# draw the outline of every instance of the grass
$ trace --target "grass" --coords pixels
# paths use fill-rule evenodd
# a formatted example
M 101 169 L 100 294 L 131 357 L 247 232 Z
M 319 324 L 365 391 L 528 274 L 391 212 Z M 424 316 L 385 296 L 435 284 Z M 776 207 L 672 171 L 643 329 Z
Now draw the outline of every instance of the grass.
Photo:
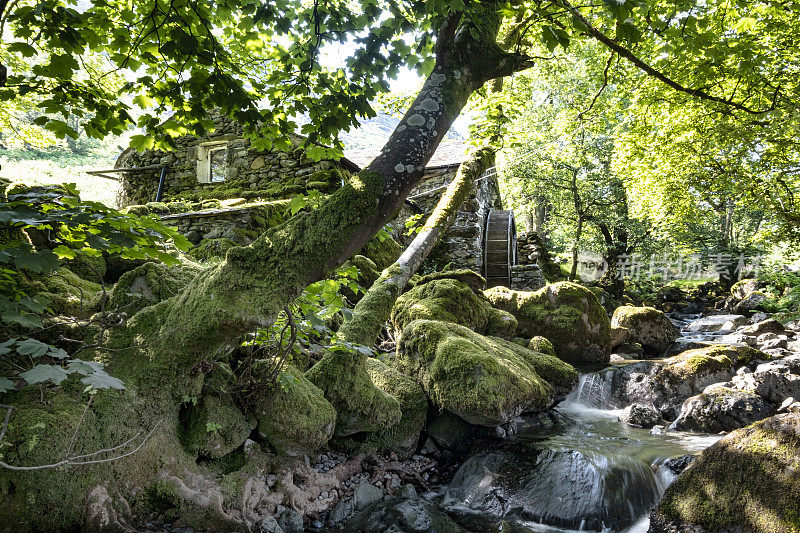
M 121 150 L 114 146 L 92 144 L 77 154 L 63 148 L 35 149 L 0 149 L 0 176 L 17 183 L 32 185 L 43 185 L 65 183 L 76 183 L 82 198 L 103 203 L 113 207 L 118 206 L 118 196 L 121 186 L 120 182 L 89 175 L 85 171 L 112 168 Z

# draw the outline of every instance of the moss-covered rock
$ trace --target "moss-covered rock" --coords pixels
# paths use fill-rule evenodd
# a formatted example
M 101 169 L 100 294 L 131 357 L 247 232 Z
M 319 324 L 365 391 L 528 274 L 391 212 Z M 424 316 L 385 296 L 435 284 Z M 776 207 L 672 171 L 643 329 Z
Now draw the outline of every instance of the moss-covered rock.
M 291 455 L 298 455 L 311 452 L 324 446 L 333 435 L 336 422 L 336 412 L 333 407 L 325 398 L 322 391 L 307 379 L 302 372 L 290 367 L 287 371 L 291 378 L 291 383 L 284 388 L 274 385 L 256 404 L 257 431 L 279 452 Z
M 486 326 L 485 333 L 488 336 L 493 336 L 502 338 L 507 340 L 511 340 L 515 337 L 518 326 L 518 320 L 510 313 L 497 308 L 489 307 L 488 321 Z
M 466 269 L 459 269 L 455 270 L 448 270 L 432 273 L 422 276 L 415 280 L 413 286 L 422 285 L 431 281 L 441 279 L 455 279 L 467 285 L 477 293 L 481 291 L 486 286 L 486 281 L 484 277 L 472 270 Z
M 652 307 L 621 306 L 616 309 L 611 320 L 611 327 L 623 327 L 629 329 L 635 342 L 641 344 L 646 355 L 661 355 L 668 349 L 679 335 L 678 330 L 664 313 Z
M 587 363 L 608 362 L 611 351 L 609 320 L 605 311 L 591 291 L 583 286 L 568 282 L 559 282 L 545 287 L 535 292 L 516 291 L 501 287 L 495 287 L 484 292 L 493 306 L 509 312 L 516 317 L 519 323 L 518 334 L 527 337 L 542 336 L 548 339 L 554 346 L 558 357 L 571 363 Z
M 21 283 L 26 293 L 42 297 L 49 302 L 48 307 L 57 315 L 71 316 L 81 318 L 87 318 L 99 310 L 99 306 L 102 293 L 102 288 L 100 284 L 79 277 L 68 268 L 63 267 L 48 275 L 31 277 L 30 281 Z
M 589 286 L 588 289 L 592 291 L 609 316 L 610 316 L 614 313 L 615 309 L 621 305 L 618 299 L 614 298 L 607 290 L 599 286 Z
M 132 315 L 144 308 L 177 295 L 195 278 L 200 271 L 197 267 L 186 265 L 178 267 L 170 267 L 161 263 L 146 263 L 122 275 L 110 294 L 108 308 Z
M 214 459 L 223 457 L 241 445 L 249 436 L 255 425 L 255 421 L 248 421 L 229 395 L 204 395 L 196 405 L 190 404 L 181 412 L 182 429 L 180 438 L 188 453 Z
M 377 280 L 380 275 L 380 273 L 375 262 L 367 257 L 360 255 L 354 255 L 348 262 L 359 270 L 358 278 L 358 282 L 361 287 L 366 290 Z
M 700 456 L 668 489 L 651 516 L 650 532 L 685 531 L 750 531 L 760 533 L 775 533 L 800 532 L 800 413 L 790 413 L 772 417 L 732 433 L 704 451 Z
M 377 267 L 378 272 L 384 270 L 396 261 L 403 251 L 403 247 L 387 233 L 384 232 L 379 235 L 372 238 L 358 253 L 372 260 Z
M 424 284 L 418 285 L 398 298 L 392 310 L 390 321 L 398 334 L 411 322 L 418 319 L 444 321 L 459 324 L 481 333 L 485 331 L 489 321 L 490 307 L 485 300 L 480 297 L 466 284 L 454 279 L 445 278 L 434 280 Z
M 366 439 L 366 444 L 374 447 L 381 452 L 395 452 L 399 457 L 404 458 L 408 457 L 416 451 L 420 435 L 426 421 L 428 402 L 421 385 L 406 375 L 374 358 L 367 358 L 366 363 L 366 369 L 375 386 L 396 398 L 399 403 L 401 411 L 401 419 L 395 424 L 372 434 Z
M 528 349 L 556 357 L 557 355 L 554 347 L 549 340 L 542 336 L 534 336 L 528 341 L 527 346 Z
M 107 269 L 106 261 L 100 252 L 95 255 L 78 251 L 74 259 L 67 261 L 67 267 L 75 274 L 82 278 L 96 283 L 100 283 L 105 278 Z
M 202 261 L 208 261 L 214 259 L 220 259 L 224 257 L 228 250 L 238 245 L 236 242 L 229 238 L 222 237 L 213 239 L 203 239 L 200 243 L 189 250 L 188 254 L 195 259 Z
M 440 411 L 430 415 L 426 426 L 426 430 L 428 434 L 436 443 L 439 446 L 446 449 L 454 449 L 465 442 L 468 438 L 472 427 L 465 421 L 459 417 L 447 411 Z
M 577 373 L 571 366 L 551 356 L 531 351 L 515 344 L 498 338 L 485 337 L 455 323 L 426 320 L 417 320 L 407 325 L 398 344 L 396 363 L 399 369 L 417 379 L 435 406 L 456 414 L 471 424 L 493 426 L 510 421 L 524 411 L 543 410 L 551 404 L 555 396 L 572 387 L 577 379 Z

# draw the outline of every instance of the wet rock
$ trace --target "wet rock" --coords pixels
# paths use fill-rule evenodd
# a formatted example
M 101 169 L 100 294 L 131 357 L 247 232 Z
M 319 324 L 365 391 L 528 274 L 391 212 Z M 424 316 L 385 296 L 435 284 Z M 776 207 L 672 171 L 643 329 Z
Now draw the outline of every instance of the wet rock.
M 429 418 L 427 425 L 427 431 L 431 438 L 440 446 L 447 449 L 454 449 L 460 444 L 466 441 L 470 432 L 470 428 L 469 424 L 457 416 L 446 411 L 432 414 Z
M 656 425 L 662 423 L 662 418 L 660 412 L 651 404 L 633 404 L 624 409 L 620 416 L 620 421 L 632 426 L 644 428 L 651 428 Z
M 304 533 L 303 517 L 300 513 L 292 509 L 287 509 L 280 517 L 278 522 L 284 533 Z
M 261 533 L 285 533 L 278 523 L 276 519 L 272 516 L 267 516 L 259 525 L 257 530 Z
M 445 514 L 428 501 L 417 497 L 413 498 L 392 497 L 382 501 L 374 502 L 354 517 L 345 525 L 344 530 L 349 532 L 380 533 L 398 532 L 417 533 L 429 532 L 444 533 L 458 533 L 464 530 Z
M 355 489 L 353 495 L 353 504 L 356 510 L 362 510 L 370 504 L 379 500 L 383 497 L 383 490 L 368 483 L 360 483 Z
M 800 413 L 777 415 L 731 433 L 704 451 L 693 465 L 682 474 L 668 489 L 651 515 L 650 533 L 662 533 L 680 531 L 742 531 L 767 532 L 798 531 L 798 495 L 800 491 L 800 475 L 797 468 L 797 459 L 800 455 Z
M 688 454 L 682 456 L 671 458 L 665 461 L 661 466 L 669 469 L 673 474 L 678 475 L 682 473 L 687 468 L 697 459 L 697 456 L 692 454 Z
M 694 320 L 685 326 L 685 331 L 696 332 L 716 332 L 722 330 L 732 330 L 749 323 L 749 320 L 744 315 L 735 315 L 728 314 L 724 315 L 713 315 L 704 317 Z
M 651 307 L 643 307 L 623 306 L 616 309 L 611 320 L 611 327 L 624 327 L 629 329 L 635 341 L 641 344 L 646 355 L 662 355 L 678 337 L 679 333 L 677 329 L 663 312 Z
M 330 526 L 340 526 L 354 511 L 353 499 L 340 500 L 328 515 L 328 522 Z
M 669 427 L 673 430 L 692 431 L 711 433 L 735 430 L 772 415 L 775 411 L 774 407 L 756 394 L 720 386 L 712 388 L 698 395 L 688 399 L 684 402 L 678 419 Z
M 800 398 L 800 356 L 795 355 L 779 360 L 769 362 L 758 365 L 753 372 L 745 373 L 732 378 L 733 386 L 738 389 L 756 394 L 776 405 L 780 405 L 787 397 Z

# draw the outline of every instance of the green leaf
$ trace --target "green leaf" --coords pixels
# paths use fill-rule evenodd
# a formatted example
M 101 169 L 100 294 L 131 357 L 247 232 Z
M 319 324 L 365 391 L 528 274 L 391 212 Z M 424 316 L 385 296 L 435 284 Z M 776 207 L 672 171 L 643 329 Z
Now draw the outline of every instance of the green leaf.
M 6 378 L 2 377 L 0 377 L 0 393 L 3 393 L 14 389 L 14 383 L 10 380 Z
M 31 338 L 30 338 L 17 342 L 17 352 L 21 355 L 35 358 L 43 356 L 49 352 L 52 348 L 50 345 Z
M 51 381 L 55 384 L 58 385 L 68 377 L 68 373 L 62 368 L 60 366 L 44 364 L 38 364 L 29 370 L 20 374 L 20 377 L 24 379 L 30 385 L 46 382 L 44 381 Z
M 81 382 L 91 386 L 95 389 L 110 389 L 121 390 L 125 389 L 123 382 L 119 379 L 111 376 L 101 369 L 81 379 Z
M 67 362 L 70 373 L 76 372 L 84 376 L 86 376 L 99 371 L 103 371 L 104 365 L 101 363 L 90 361 L 84 361 L 80 359 L 73 359 Z

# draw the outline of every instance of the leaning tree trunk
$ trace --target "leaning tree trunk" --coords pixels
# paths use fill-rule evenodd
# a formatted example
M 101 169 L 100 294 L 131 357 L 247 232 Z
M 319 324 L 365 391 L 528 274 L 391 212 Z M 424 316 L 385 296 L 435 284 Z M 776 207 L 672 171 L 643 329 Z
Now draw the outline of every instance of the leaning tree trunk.
M 468 197 L 474 183 L 494 162 L 494 153 L 491 149 L 485 148 L 473 153 L 468 161 L 461 165 L 454 179 L 450 184 L 421 230 L 396 262 L 383 271 L 381 275 L 355 307 L 352 318 L 342 325 L 337 335 L 339 339 L 345 342 L 370 346 L 374 344 L 384 323 L 388 320 L 395 301 L 445 232 L 453 222 L 461 206 Z

